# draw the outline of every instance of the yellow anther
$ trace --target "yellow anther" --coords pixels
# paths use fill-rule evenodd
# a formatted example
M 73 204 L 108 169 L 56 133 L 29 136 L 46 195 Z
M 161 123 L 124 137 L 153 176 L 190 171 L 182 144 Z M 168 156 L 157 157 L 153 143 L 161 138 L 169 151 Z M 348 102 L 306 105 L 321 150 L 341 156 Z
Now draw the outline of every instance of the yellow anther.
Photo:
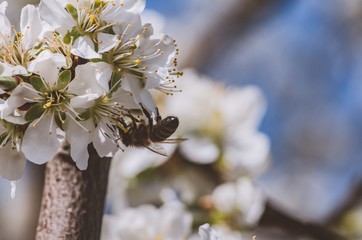
M 135 61 L 135 62 L 138 67 L 141 63 L 141 61 L 138 57 Z
M 92 14 L 89 16 L 89 17 L 92 22 L 94 19 L 96 19 L 96 15 Z

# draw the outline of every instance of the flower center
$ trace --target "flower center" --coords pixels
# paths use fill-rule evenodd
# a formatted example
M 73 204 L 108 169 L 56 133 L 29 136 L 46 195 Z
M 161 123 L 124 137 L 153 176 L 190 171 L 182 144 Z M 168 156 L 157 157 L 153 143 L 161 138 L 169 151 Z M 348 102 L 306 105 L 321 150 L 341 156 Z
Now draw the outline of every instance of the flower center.
M 6 121 L 2 119 L 0 119 L 0 123 L 4 129 L 0 136 L 0 146 L 3 147 L 9 142 L 11 142 L 13 150 L 14 149 L 20 150 L 20 144 L 25 128 L 25 126 L 11 123 Z
M 1 55 L 0 61 L 14 66 L 19 65 L 26 67 L 29 62 L 33 59 L 33 55 L 29 54 L 29 50 L 28 52 L 24 47 L 22 43 L 23 35 L 21 32 L 17 32 L 15 36 L 13 41 L 11 43 L 11 36 L 5 36 L 1 35 L 2 40 L 5 44 L 0 47 L 0 57 Z
M 68 12 L 73 18 L 76 22 L 76 28 L 79 33 L 84 34 L 91 34 L 97 32 L 102 31 L 107 28 L 108 28 L 117 23 L 118 22 L 110 23 L 102 20 L 102 12 L 109 6 L 110 2 L 105 2 L 100 0 L 90 1 L 86 2 L 77 0 L 77 6 L 74 6 L 70 3 L 67 4 L 66 8 Z M 112 2 L 112 7 L 114 4 Z

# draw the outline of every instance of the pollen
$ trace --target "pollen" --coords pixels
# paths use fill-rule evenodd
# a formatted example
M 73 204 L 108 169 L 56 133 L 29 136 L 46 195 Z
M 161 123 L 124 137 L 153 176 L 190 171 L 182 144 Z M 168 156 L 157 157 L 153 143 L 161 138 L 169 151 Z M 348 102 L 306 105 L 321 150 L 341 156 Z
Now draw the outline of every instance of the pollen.
M 96 15 L 93 14 L 92 13 L 89 17 L 91 21 L 94 21 L 96 19 Z
M 54 98 L 50 98 L 43 106 L 44 109 L 50 108 L 52 105 L 54 101 Z

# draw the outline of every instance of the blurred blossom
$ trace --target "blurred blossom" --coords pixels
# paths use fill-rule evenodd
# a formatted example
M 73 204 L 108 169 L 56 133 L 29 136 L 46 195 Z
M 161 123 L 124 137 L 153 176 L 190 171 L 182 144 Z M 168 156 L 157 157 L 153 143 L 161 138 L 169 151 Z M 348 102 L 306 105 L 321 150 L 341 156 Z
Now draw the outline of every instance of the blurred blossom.
M 153 168 L 158 166 L 166 162 L 168 158 L 159 154 L 152 152 L 147 149 L 142 149 L 130 148 L 123 151 L 118 151 L 114 158 L 113 164 L 112 171 L 116 171 L 121 177 L 128 179 L 132 178 L 136 176 L 143 171 L 149 168 Z M 163 144 L 168 156 L 171 156 L 176 149 L 177 145 L 171 144 Z
M 265 205 L 266 200 L 261 190 L 254 186 L 250 179 L 243 176 L 234 183 L 230 182 L 225 183 L 215 188 L 212 194 L 212 198 L 216 209 L 222 213 L 227 215 L 236 217 L 236 221 L 241 221 L 242 225 L 249 226 L 253 226 L 257 224 L 261 216 L 264 211 Z
M 228 226 L 224 225 L 213 225 L 211 228 L 210 224 L 204 224 L 199 227 L 198 233 L 199 237 L 195 235 L 188 239 L 191 240 L 240 240 L 244 239 L 240 233 L 235 231 L 232 231 Z
M 125 208 L 120 216 L 105 215 L 103 221 L 102 239 L 107 240 L 153 240 L 157 239 L 168 240 L 182 240 L 187 237 L 191 230 L 192 217 L 190 213 L 186 212 L 182 204 L 178 202 L 171 202 L 173 203 L 168 203 L 157 209 L 157 208 L 151 205 L 143 205 L 136 208 Z
M 188 140 L 180 144 L 180 152 L 188 159 L 196 163 L 207 164 L 220 160 L 222 165 L 229 174 L 232 173 L 237 176 L 241 173 L 249 173 L 254 174 L 259 172 L 264 168 L 267 163 L 270 145 L 268 137 L 264 134 L 258 131 L 259 124 L 265 112 L 266 106 L 265 100 L 261 92 L 258 88 L 251 86 L 228 88 L 204 76 L 200 76 L 195 72 L 191 70 L 185 70 L 183 79 L 180 82 L 180 86 L 183 90 L 182 95 L 175 95 L 169 98 L 165 105 L 166 112 L 172 115 L 179 116 L 180 121 L 180 125 L 178 133 L 188 138 Z
M 162 15 L 158 12 L 153 10 L 145 9 L 145 11 L 141 14 L 142 20 L 145 23 L 152 23 L 153 28 L 155 33 L 163 32 L 165 25 L 166 20 L 163 15 Z
M 199 233 L 201 240 L 222 240 L 222 239 L 219 235 L 215 230 L 211 228 L 209 224 L 205 224 L 199 227 Z

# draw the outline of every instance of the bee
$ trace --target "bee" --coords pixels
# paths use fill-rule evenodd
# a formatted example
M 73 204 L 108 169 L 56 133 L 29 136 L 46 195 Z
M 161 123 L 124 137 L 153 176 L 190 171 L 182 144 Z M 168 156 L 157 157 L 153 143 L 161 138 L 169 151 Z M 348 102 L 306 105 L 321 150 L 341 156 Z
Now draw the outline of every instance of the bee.
M 141 105 L 142 111 L 146 117 L 148 121 L 142 118 L 138 119 L 129 111 L 125 116 L 129 118 L 130 123 L 128 125 L 125 118 L 120 119 L 120 123 L 123 127 L 118 127 L 119 136 L 118 140 L 122 142 L 124 146 L 129 147 L 129 146 L 138 147 L 144 147 L 160 155 L 167 156 L 165 149 L 157 143 L 177 143 L 182 141 L 185 139 L 168 139 L 177 129 L 179 125 L 179 121 L 177 117 L 172 116 L 168 116 L 162 119 L 157 108 L 156 109 L 156 124 L 154 121 L 149 112 Z

